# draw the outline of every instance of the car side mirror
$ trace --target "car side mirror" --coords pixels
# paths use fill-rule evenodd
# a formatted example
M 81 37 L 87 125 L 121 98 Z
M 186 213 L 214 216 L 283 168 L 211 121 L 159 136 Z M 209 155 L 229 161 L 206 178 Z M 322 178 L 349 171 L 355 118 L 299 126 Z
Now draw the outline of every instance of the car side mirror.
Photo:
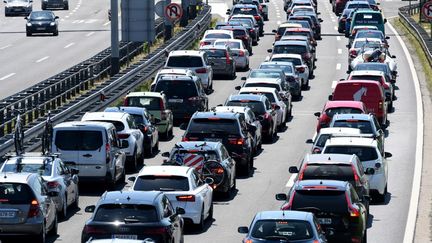
M 309 144 L 313 144 L 313 140 L 311 139 L 307 139 L 305 143 Z
M 79 174 L 79 170 L 75 168 L 70 168 L 71 174 L 74 175 L 78 175 Z
M 321 113 L 320 112 L 316 112 L 315 111 L 314 116 L 319 117 L 320 117 Z
M 281 201 L 286 201 L 287 199 L 287 195 L 284 193 L 279 193 L 275 195 L 276 200 Z
M 364 195 L 363 198 L 364 201 L 370 201 L 371 199 L 372 198 L 368 195 Z
M 167 159 L 170 155 L 170 153 L 168 152 L 164 152 L 160 155 L 163 157 L 167 157 Z
M 136 178 L 135 176 L 130 176 L 130 178 L 129 176 L 127 180 L 131 182 L 135 182 Z
M 345 46 L 348 48 L 350 48 L 350 45 L 348 44 Z
M 267 49 L 268 54 L 269 53 L 272 53 L 272 49 Z
M 319 18 L 319 21 L 320 23 L 323 22 L 323 19 Z
M 333 95 L 329 95 L 328 98 L 329 102 L 330 101 L 333 99 Z
M 235 90 L 240 90 L 241 88 L 241 86 L 235 86 Z
M 84 211 L 88 213 L 93 213 L 95 210 L 96 206 L 94 205 L 89 206 L 85 207 L 85 210 Z
M 350 74 L 352 72 L 348 70 L 347 69 L 346 74 Z
M 247 234 L 249 231 L 248 227 L 244 226 L 240 226 L 242 227 L 238 227 L 238 233 Z
M 136 125 L 138 129 L 143 130 L 145 129 L 145 125 L 141 123 L 140 123 Z
M 28 20 L 28 19 L 27 15 L 24 19 Z M 6 1 L 5 2 L 6 4 Z
M 280 110 L 280 106 L 279 105 L 275 105 L 273 106 L 274 110 Z
M 391 158 L 392 156 L 392 154 L 388 152 L 385 152 L 384 155 L 385 158 Z
M 214 183 L 214 179 L 210 177 L 206 177 L 204 180 L 205 183 L 209 185 L 213 184 Z
M 176 207 L 176 213 L 177 215 L 181 215 L 185 214 L 185 212 L 184 208 L 178 207 Z
M 394 55 L 392 55 L 391 58 L 393 58 L 393 59 L 397 57 Z
M 391 84 L 395 84 L 396 82 L 396 80 L 395 79 L 391 79 L 390 82 Z
M 183 123 L 178 127 L 182 130 L 186 130 L 187 128 L 187 124 L 186 123 Z
M 289 169 L 289 173 L 295 174 L 293 173 L 299 173 L 299 171 L 297 167 L 295 166 L 290 166 Z
M 368 168 L 365 170 L 365 174 L 368 175 L 373 175 L 375 173 L 375 169 L 373 168 Z

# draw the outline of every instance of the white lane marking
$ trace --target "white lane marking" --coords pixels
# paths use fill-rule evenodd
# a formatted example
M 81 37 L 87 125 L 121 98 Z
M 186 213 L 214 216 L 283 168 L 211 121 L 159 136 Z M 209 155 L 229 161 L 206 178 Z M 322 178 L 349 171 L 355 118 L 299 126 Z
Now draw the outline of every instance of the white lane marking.
M 410 243 L 414 241 L 414 235 L 417 215 L 420 191 L 422 172 L 423 143 L 424 124 L 423 117 L 423 110 L 422 95 L 420 89 L 419 81 L 412 59 L 408 50 L 405 44 L 401 38 L 392 25 L 389 22 L 388 25 L 392 32 L 394 32 L 396 37 L 402 48 L 408 62 L 408 63 L 414 83 L 416 98 L 417 127 L 416 142 L 416 146 L 415 161 L 412 187 L 408 215 L 405 229 L 403 243 Z
M 86 33 L 86 37 L 89 37 L 95 33 L 96 32 L 91 32 L 87 34 Z
M 340 70 L 341 69 L 341 65 L 342 64 L 338 63 L 336 65 L 336 70 Z
M 281 23 L 281 21 L 277 21 L 277 25 L 280 25 Z
M 297 173 L 293 173 L 295 174 L 292 174 L 290 178 L 286 184 L 286 187 L 292 187 L 294 185 L 295 179 L 296 179 L 298 174 Z
M 75 13 L 76 11 L 76 9 L 72 10 L 72 13 Z
M 76 44 L 72 42 L 72 43 L 69 44 L 64 47 L 66 49 Z
M 11 73 L 9 74 L 4 76 L 0 78 L 0 81 L 2 81 L 15 75 L 17 73 Z
M 339 81 L 334 80 L 333 82 L 332 80 L 332 85 L 331 86 L 332 90 L 335 88 L 338 82 Z
M 338 30 L 338 27 L 336 26 L 333 28 L 336 30 Z
M 336 22 L 336 21 L 333 17 L 331 20 L 332 22 Z
M 102 25 L 105 26 L 106 26 L 110 24 L 112 22 L 107 22 Z
M 336 37 L 337 41 L 340 41 L 342 39 L 340 38 L 342 37 L 338 36 Z
M 71 16 L 67 15 L 66 14 L 65 18 L 69 18 Z
M 1 46 L 0 50 L 3 50 L 7 48 L 13 46 L 10 44 L 7 45 L 2 47 Z
M 338 54 L 342 54 L 342 49 L 338 49 Z
M 49 58 L 49 56 L 44 56 L 46 57 L 41 58 L 36 61 L 36 63 L 39 63 Z

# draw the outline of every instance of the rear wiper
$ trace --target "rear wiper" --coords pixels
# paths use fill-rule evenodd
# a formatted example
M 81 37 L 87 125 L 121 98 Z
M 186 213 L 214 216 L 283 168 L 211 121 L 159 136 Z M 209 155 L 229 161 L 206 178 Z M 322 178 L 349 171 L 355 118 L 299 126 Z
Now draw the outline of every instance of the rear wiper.
M 304 211 L 321 212 L 322 210 L 316 207 L 304 207 L 300 208 L 296 208 L 295 210 Z
M 287 238 L 288 237 L 274 235 L 273 236 L 269 236 L 263 237 L 263 239 L 270 240 L 280 240 L 282 242 L 287 242 L 287 243 L 289 242 Z
M 136 223 L 141 222 L 140 220 L 135 217 L 137 216 L 129 216 L 125 218 L 124 217 L 124 222 L 127 223 Z
M 211 132 L 214 133 L 221 133 L 225 134 L 227 132 L 223 130 L 212 129 Z
M 172 188 L 159 188 L 159 191 L 176 191 L 176 189 Z

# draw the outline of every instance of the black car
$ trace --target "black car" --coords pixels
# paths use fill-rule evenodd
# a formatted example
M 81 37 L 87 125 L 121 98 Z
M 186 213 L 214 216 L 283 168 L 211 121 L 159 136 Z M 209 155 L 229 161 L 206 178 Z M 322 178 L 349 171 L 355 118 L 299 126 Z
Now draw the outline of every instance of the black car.
M 228 16 L 229 14 L 229 19 L 227 20 L 230 20 L 233 15 L 253 15 L 259 26 L 259 36 L 263 36 L 264 34 L 264 22 L 263 18 L 259 12 L 258 8 L 254 5 L 252 4 L 235 4 L 232 9 L 228 9 L 227 14 Z
M 184 208 L 178 208 L 174 209 L 170 201 L 162 192 L 158 191 L 139 192 L 135 191 L 110 191 L 103 194 L 96 205 L 87 206 L 84 212 L 93 213 L 89 220 L 86 223 L 82 231 L 81 242 L 84 243 L 90 239 L 114 239 L 116 238 L 138 240 L 151 239 L 152 242 L 177 243 L 183 242 L 183 232 L 184 222 L 180 215 L 185 213 Z
M 55 36 L 59 35 L 58 34 L 58 19 L 59 17 L 55 15 L 52 11 L 32 11 L 29 16 L 25 17 L 27 21 L 26 26 L 26 36 L 30 36 L 34 33 L 51 33 Z
M 197 112 L 191 118 L 188 126 L 186 128 L 186 124 L 182 124 L 179 128 L 186 130 L 182 138 L 182 141 L 206 141 L 221 142 L 226 148 L 231 156 L 236 162 L 237 167 L 236 170 L 244 175 L 248 176 L 252 170 L 253 166 L 253 144 L 251 132 L 256 128 L 252 126 L 248 126 L 243 116 L 239 113 L 217 112 Z
M 208 111 L 208 98 L 205 93 L 204 89 L 199 78 L 195 77 L 185 76 L 163 76 L 157 83 L 154 88 L 155 92 L 162 92 L 165 94 L 168 101 L 168 107 L 173 113 L 174 120 L 187 120 L 197 111 Z
M 253 19 L 241 18 L 236 18 L 236 19 L 228 21 L 226 26 L 241 26 L 245 27 L 248 31 L 249 34 L 252 39 L 252 43 L 253 45 L 257 45 L 258 43 L 259 37 L 254 25 L 254 22 L 251 20 Z
M 69 4 L 68 0 L 42 0 L 41 2 L 41 6 L 42 10 L 45 10 L 49 8 L 52 9 L 58 9 L 69 10 Z
M 235 39 L 243 40 L 242 41 L 245 47 L 249 52 L 251 55 L 252 53 L 252 39 L 248 31 L 245 27 L 241 26 L 233 26 L 229 25 L 231 26 L 224 26 L 219 29 L 228 30 L 234 31 L 233 32 L 234 36 L 234 40 Z
M 327 237 L 330 242 L 366 242 L 367 233 L 367 211 L 366 207 L 360 200 L 354 188 L 350 183 L 345 181 L 325 180 L 305 180 L 296 182 L 289 192 L 288 196 L 284 193 L 275 195 L 277 200 L 285 201 L 281 208 L 283 210 L 291 210 L 306 211 L 314 213 L 323 229 L 328 232 Z
M 312 12 L 302 11 L 298 11 L 293 15 L 291 16 L 305 17 L 309 17 L 312 21 L 312 27 L 314 30 L 314 38 L 317 40 L 321 40 L 321 25 L 320 23 L 324 21 L 320 18 L 318 18 L 316 14 Z

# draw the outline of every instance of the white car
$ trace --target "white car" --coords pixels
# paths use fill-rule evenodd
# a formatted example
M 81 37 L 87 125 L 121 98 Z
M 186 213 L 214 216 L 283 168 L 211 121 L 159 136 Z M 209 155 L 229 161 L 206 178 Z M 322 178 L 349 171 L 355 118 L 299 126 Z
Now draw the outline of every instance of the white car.
M 208 61 L 208 57 L 207 53 L 203 51 L 187 50 L 178 50 L 176 51 L 171 51 L 169 54 L 165 64 L 165 68 L 180 68 L 189 69 L 195 72 L 200 79 L 205 90 L 209 93 L 213 88 L 213 70 L 211 65 Z
M 389 67 L 392 73 L 394 73 L 397 71 L 397 67 L 396 56 L 392 55 L 388 52 L 388 49 L 382 48 L 381 49 L 377 49 L 373 50 L 374 49 L 367 50 L 361 55 L 358 56 L 354 59 L 352 61 L 348 68 L 349 68 L 349 71 L 354 70 L 357 64 L 362 63 L 368 62 L 368 58 L 374 55 L 379 54 L 379 62 L 388 64 Z
M 378 48 L 383 45 L 383 43 L 381 39 L 377 38 L 356 38 L 358 39 L 354 39 L 354 40 L 348 51 L 348 65 L 350 65 L 352 61 L 363 53 L 364 49 L 371 48 Z M 349 46 L 348 44 L 347 47 Z
M 244 87 L 240 89 L 239 94 L 261 94 L 265 95 L 276 109 L 277 111 L 277 125 L 281 130 L 284 126 L 285 127 L 288 117 L 287 107 L 282 98 L 279 94 L 277 90 L 275 88 L 255 87 Z
M 219 30 L 208 30 L 204 33 L 203 37 L 200 42 L 200 47 L 202 47 L 208 45 L 213 45 L 216 40 L 221 39 L 234 39 L 234 36 L 233 31 L 229 30 L 223 30 L 217 29 Z
M 273 54 L 269 60 L 270 61 L 277 61 L 292 62 L 296 69 L 298 73 L 299 78 L 303 87 L 308 85 L 309 83 L 309 68 L 307 64 L 304 61 L 301 55 L 297 54 Z
M 214 43 L 215 46 L 219 46 L 224 45 L 229 46 L 233 55 L 236 64 L 236 68 L 239 69 L 248 70 L 249 68 L 249 58 L 250 54 L 248 50 L 245 48 L 242 40 L 234 39 L 235 40 L 228 39 L 230 40 L 216 40 Z
M 372 168 L 376 171 L 368 177 L 370 186 L 370 190 L 373 200 L 377 202 L 384 202 L 387 194 L 388 170 L 388 164 L 386 158 L 393 156 L 389 153 L 385 152 L 384 156 L 381 155 L 377 142 L 374 138 L 358 137 L 339 137 L 328 139 L 322 153 L 325 154 L 329 153 L 336 154 L 356 154 L 362 163 L 365 170 L 368 168 Z
M 144 136 L 135 123 L 134 118 L 130 114 L 122 112 L 86 112 L 80 121 L 95 121 L 112 123 L 116 128 L 118 137 L 122 142 L 127 140 L 128 147 L 121 149 L 126 155 L 127 160 L 130 164 L 130 168 L 135 171 L 138 167 L 138 165 L 143 163 L 144 150 L 143 146 Z
M 202 230 L 206 219 L 211 219 L 213 212 L 213 190 L 211 186 L 200 179 L 198 172 L 193 167 L 185 166 L 175 166 L 166 165 L 162 166 L 146 166 L 141 169 L 136 178 L 133 177 L 128 179 L 134 181 L 131 191 L 163 191 L 170 201 L 174 208 L 179 207 L 184 208 L 185 212 L 182 216 L 185 220 L 191 222 L 196 225 Z
M 150 90 L 152 91 L 156 85 L 156 84 L 162 77 L 167 76 L 187 76 L 200 78 L 198 76 L 193 70 L 185 68 L 164 68 L 160 70 L 159 70 L 155 76 L 150 86 Z
M 32 7 L 33 0 L 5 0 L 3 1 L 5 4 L 5 16 L 18 15 L 22 14 L 26 16 L 30 14 L 31 13 L 33 8 Z
M 360 129 L 356 128 L 336 127 L 331 127 L 329 128 L 321 128 L 319 132 L 315 134 L 313 138 L 311 139 L 306 140 L 306 143 L 312 144 L 311 153 L 314 154 L 321 153 L 328 139 L 332 137 L 339 137 L 339 136 L 343 137 L 343 136 L 347 137 L 349 136 L 360 135 L 361 133 Z

